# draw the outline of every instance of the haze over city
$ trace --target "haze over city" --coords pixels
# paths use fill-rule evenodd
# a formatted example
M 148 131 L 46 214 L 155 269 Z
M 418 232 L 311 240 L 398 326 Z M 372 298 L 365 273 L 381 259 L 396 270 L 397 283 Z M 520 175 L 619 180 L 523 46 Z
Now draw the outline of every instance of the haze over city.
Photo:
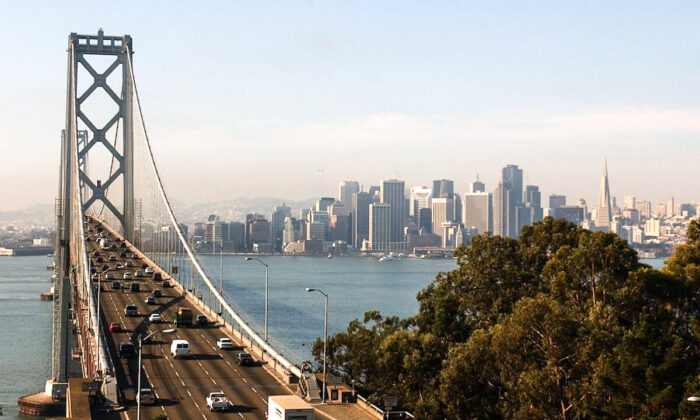
M 0 46 L 5 54 L 0 76 L 8 82 L 0 99 L 3 154 L 0 166 L 0 210 L 14 210 L 54 201 L 61 131 L 65 117 L 65 50 L 68 32 L 95 33 L 100 26 L 110 33 L 131 34 L 135 40 L 134 68 L 151 141 L 167 190 L 176 201 L 195 202 L 263 196 L 294 200 L 336 194 L 338 179 L 353 179 L 368 187 L 382 179 L 401 178 L 409 185 L 424 185 L 437 178 L 455 179 L 455 190 L 463 193 L 478 174 L 489 190 L 496 187 L 502 166 L 515 163 L 525 170 L 525 183 L 539 185 L 544 195 L 558 193 L 596 205 L 602 161 L 607 156 L 612 196 L 632 195 L 657 203 L 673 195 L 678 202 L 697 200 L 700 118 L 699 31 L 695 4 L 676 2 L 655 4 L 589 2 L 575 5 L 535 2 L 512 4 L 440 5 L 412 2 L 397 4 L 304 2 L 265 7 L 247 4 L 186 4 L 124 2 L 106 12 L 107 3 L 65 5 L 47 2 L 14 4 L 11 12 L 0 15 Z

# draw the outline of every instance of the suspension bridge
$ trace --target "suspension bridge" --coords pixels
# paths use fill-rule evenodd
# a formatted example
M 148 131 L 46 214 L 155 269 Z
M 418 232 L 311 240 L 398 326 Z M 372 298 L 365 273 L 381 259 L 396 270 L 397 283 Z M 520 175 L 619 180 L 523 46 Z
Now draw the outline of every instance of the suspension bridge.
M 83 391 L 99 396 L 99 409 L 125 418 L 164 415 L 171 419 L 192 419 L 234 415 L 246 418 L 266 418 L 268 396 L 296 392 L 314 404 L 322 398 L 313 373 L 301 369 L 302 360 L 271 339 L 266 340 L 258 326 L 250 322 L 202 265 L 187 239 L 186 226 L 178 222 L 161 179 L 146 128 L 133 69 L 133 42 L 130 36 L 105 36 L 101 29 L 97 35 L 70 34 L 68 46 L 66 116 L 61 138 L 61 152 L 56 219 L 53 287 L 54 291 L 52 373 L 43 394 L 58 402 L 67 394 L 70 378 L 84 378 Z M 208 393 L 222 390 L 232 401 L 235 407 L 226 413 L 209 413 L 205 400 Z M 187 313 L 205 315 L 199 328 L 176 328 L 174 318 L 183 319 Z M 173 340 L 188 341 L 192 358 L 174 359 Z M 143 388 L 151 389 L 156 398 L 155 404 L 142 407 L 136 402 Z M 321 418 L 365 418 L 364 411 L 357 409 L 349 414 L 325 414 L 320 409 Z M 239 366 L 241 352 L 251 354 L 257 366 Z M 220 349 L 217 340 L 228 337 L 234 344 L 234 350 Z M 127 341 L 142 349 L 138 359 L 129 356 Z M 348 396 L 336 388 L 336 397 L 339 401 Z M 161 315 L 161 322 L 154 321 L 153 314 Z

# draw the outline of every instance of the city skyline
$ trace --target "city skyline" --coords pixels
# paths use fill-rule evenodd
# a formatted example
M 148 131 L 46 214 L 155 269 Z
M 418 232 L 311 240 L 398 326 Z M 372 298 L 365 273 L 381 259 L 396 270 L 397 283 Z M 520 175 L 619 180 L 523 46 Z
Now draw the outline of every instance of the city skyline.
M 417 2 L 379 7 L 372 4 L 281 5 L 276 8 L 221 3 L 216 11 L 201 5 L 167 7 L 133 2 L 105 16 L 100 5 L 66 6 L 44 1 L 38 5 L 17 3 L 0 20 L 5 32 L 0 44 L 10 59 L 0 69 L 0 76 L 9 83 L 0 99 L 3 153 L 0 210 L 16 210 L 53 201 L 64 112 L 66 34 L 72 32 L 95 33 L 99 25 L 112 34 L 130 34 L 136 38 L 134 64 L 154 152 L 172 199 L 204 203 L 220 197 L 276 196 L 283 198 L 306 198 L 335 192 L 337 179 L 355 179 L 365 185 L 390 177 L 405 180 L 407 185 L 423 185 L 428 179 L 455 179 L 455 190 L 464 193 L 477 172 L 488 186 L 496 186 L 499 168 L 515 162 L 527 172 L 523 184 L 540 184 L 543 196 L 559 193 L 593 202 L 598 195 L 599 162 L 607 156 L 613 196 L 634 195 L 663 203 L 671 194 L 679 201 L 694 201 L 700 131 L 700 58 L 686 52 L 697 49 L 700 37 L 691 5 L 680 3 L 640 6 L 635 2 L 569 5 L 549 4 L 428 5 Z

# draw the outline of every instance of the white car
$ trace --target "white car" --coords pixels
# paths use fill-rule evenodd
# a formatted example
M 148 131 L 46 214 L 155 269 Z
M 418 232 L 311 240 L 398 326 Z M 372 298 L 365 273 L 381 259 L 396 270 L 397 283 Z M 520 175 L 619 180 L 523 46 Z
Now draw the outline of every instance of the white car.
M 153 272 L 154 272 L 152 267 L 146 267 L 145 269 L 145 273 L 148 274 L 153 274 Z
M 227 411 L 232 405 L 223 392 L 219 391 L 220 392 L 213 392 L 208 395 L 206 399 L 207 405 L 211 411 Z
M 126 280 L 131 280 L 132 278 L 132 276 L 130 272 L 125 272 L 123 275 L 123 279 Z
M 143 277 L 143 271 L 140 270 L 136 270 L 134 274 L 135 277 Z
M 232 340 L 229 338 L 223 337 L 218 340 L 217 341 L 217 345 L 219 349 L 232 349 L 234 346 Z
M 153 323 L 157 323 L 162 321 L 162 318 L 160 314 L 158 313 L 154 313 L 149 316 L 149 322 Z

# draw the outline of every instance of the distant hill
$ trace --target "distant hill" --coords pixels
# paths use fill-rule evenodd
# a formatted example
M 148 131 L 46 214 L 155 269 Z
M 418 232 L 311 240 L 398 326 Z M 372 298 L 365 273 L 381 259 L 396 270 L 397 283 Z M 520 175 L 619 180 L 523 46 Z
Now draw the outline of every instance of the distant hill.
M 247 213 L 258 213 L 270 217 L 274 207 L 284 203 L 292 209 L 292 215 L 298 218 L 300 209 L 309 208 L 315 204 L 317 197 L 299 201 L 268 197 L 247 198 L 243 197 L 224 201 L 204 203 L 188 203 L 180 201 L 173 201 L 174 212 L 179 221 L 188 225 L 205 221 L 210 214 L 216 214 L 224 221 L 244 221 Z M 54 206 L 49 204 L 38 204 L 25 209 L 13 211 L 0 211 L 0 225 L 14 224 L 21 226 L 32 225 L 53 228 L 54 224 Z

